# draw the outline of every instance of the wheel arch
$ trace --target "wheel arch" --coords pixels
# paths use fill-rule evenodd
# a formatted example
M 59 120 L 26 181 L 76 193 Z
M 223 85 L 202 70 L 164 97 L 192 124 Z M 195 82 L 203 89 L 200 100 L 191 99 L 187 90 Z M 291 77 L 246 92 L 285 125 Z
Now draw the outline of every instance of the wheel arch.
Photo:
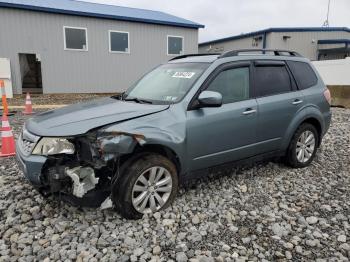
M 146 153 L 156 153 L 161 155 L 167 158 L 172 161 L 175 165 L 179 176 L 180 172 L 181 174 L 182 167 L 181 162 L 179 157 L 174 150 L 167 146 L 159 144 L 147 144 L 143 146 L 138 145 L 137 147 L 136 147 L 134 152 L 137 153 L 145 152 Z
M 321 144 L 322 134 L 322 128 L 321 124 L 319 120 L 313 117 L 308 117 L 310 118 L 307 118 L 301 123 L 300 124 L 298 127 L 303 124 L 306 123 L 308 123 L 314 126 L 316 129 L 318 133 L 318 143 L 317 147 L 318 146 Z
M 292 138 L 294 134 L 299 127 L 301 125 L 304 123 L 308 123 L 313 125 L 316 129 L 318 132 L 318 147 L 321 143 L 323 134 L 324 126 L 324 122 L 322 119 L 321 111 L 320 113 L 316 108 L 312 107 L 307 107 L 298 114 L 293 120 L 290 124 L 288 128 L 285 136 L 283 140 L 282 145 L 283 149 L 287 149 Z
M 167 146 L 159 144 L 147 144 L 140 146 L 142 145 L 137 144 L 134 149 L 132 153 L 126 155 L 122 155 L 120 158 L 120 166 L 122 166 L 127 162 L 131 162 L 135 160 L 143 154 L 148 154 L 153 153 L 161 155 L 167 158 L 174 163 L 175 166 L 179 177 L 183 169 L 183 166 L 179 157 L 174 150 Z

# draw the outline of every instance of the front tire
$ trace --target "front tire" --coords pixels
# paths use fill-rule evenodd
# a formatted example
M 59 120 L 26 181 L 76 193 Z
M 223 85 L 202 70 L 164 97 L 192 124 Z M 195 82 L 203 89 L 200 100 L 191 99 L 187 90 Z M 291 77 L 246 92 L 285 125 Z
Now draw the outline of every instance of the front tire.
M 305 124 L 300 125 L 296 131 L 289 145 L 286 156 L 286 160 L 287 164 L 295 168 L 302 168 L 307 166 L 311 163 L 314 158 L 317 151 L 319 140 L 318 131 L 313 125 L 308 123 L 303 123 Z
M 139 219 L 146 213 L 152 213 L 163 209 L 169 206 L 173 201 L 176 196 L 178 188 L 178 177 L 176 167 L 170 160 L 159 154 L 143 154 L 131 163 L 125 163 L 127 166 L 121 169 L 123 171 L 112 185 L 112 200 L 117 211 L 124 217 L 128 219 Z

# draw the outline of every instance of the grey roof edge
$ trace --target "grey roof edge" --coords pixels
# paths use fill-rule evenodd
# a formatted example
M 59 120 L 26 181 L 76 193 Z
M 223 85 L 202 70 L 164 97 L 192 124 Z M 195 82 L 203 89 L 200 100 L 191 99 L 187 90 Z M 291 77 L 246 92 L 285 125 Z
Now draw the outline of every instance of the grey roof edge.
M 151 24 L 166 25 L 181 27 L 198 29 L 199 28 L 203 28 L 206 26 L 190 21 L 191 23 L 184 23 L 168 21 L 163 21 L 154 19 L 148 19 L 132 17 L 104 14 L 88 12 L 79 11 L 62 9 L 47 7 L 43 7 L 31 5 L 18 4 L 12 3 L 0 2 L 0 7 L 9 8 L 41 12 L 61 14 L 81 16 L 86 17 L 90 17 L 108 19 L 124 21 L 135 22 L 147 23 Z M 137 9 L 136 7 L 132 9 Z
M 288 27 L 284 28 L 282 27 L 280 28 L 269 28 L 248 33 L 244 33 L 244 34 L 227 37 L 199 43 L 199 46 L 204 45 L 218 43 L 226 41 L 235 40 L 253 36 L 269 33 L 276 32 L 324 32 L 337 31 L 341 31 L 350 32 L 350 28 L 346 27 Z

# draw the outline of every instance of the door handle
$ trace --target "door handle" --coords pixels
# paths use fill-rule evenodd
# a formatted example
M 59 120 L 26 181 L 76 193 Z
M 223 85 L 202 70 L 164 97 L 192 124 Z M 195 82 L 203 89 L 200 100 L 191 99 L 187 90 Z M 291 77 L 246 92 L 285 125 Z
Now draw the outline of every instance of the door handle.
M 247 109 L 245 109 L 247 110 L 243 112 L 243 115 L 247 115 L 252 114 L 256 112 L 257 112 L 257 110 L 249 108 Z
M 294 100 L 292 103 L 293 105 L 297 105 L 303 102 L 302 100 L 298 99 Z

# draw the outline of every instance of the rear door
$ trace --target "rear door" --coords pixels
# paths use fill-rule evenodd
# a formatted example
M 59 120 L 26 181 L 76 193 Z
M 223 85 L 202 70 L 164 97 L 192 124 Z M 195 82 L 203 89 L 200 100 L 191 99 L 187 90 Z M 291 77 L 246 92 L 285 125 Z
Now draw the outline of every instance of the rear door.
M 294 79 L 284 61 L 276 61 L 263 60 L 254 62 L 254 71 L 253 75 L 254 79 L 254 94 L 256 98 L 258 106 L 258 113 L 257 136 L 258 144 L 257 149 L 258 153 L 263 153 L 278 150 L 280 149 L 282 140 L 289 125 L 298 111 L 304 104 L 302 91 L 297 89 Z

